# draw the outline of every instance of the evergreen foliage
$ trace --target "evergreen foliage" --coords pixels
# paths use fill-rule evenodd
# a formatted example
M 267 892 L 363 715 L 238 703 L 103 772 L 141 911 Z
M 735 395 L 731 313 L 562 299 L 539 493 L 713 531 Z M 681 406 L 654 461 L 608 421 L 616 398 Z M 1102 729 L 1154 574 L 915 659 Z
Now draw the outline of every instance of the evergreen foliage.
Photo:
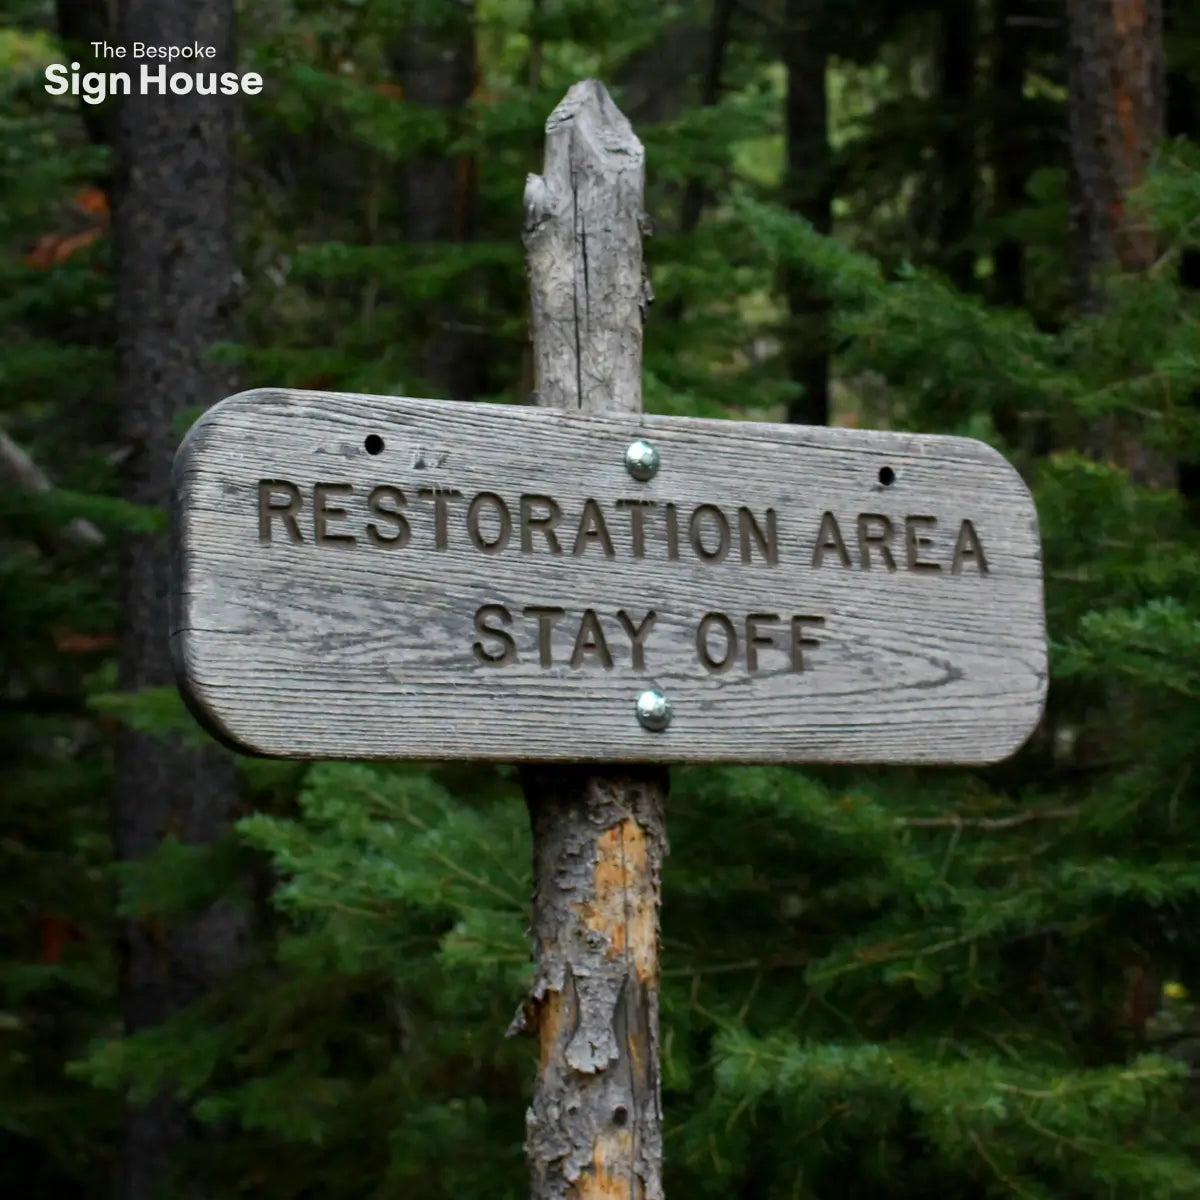
M 110 1171 L 115 1122 L 111 1107 L 83 1084 L 64 1078 L 63 1064 L 85 1052 L 90 1039 L 114 1032 L 114 972 L 106 919 L 111 889 L 104 872 L 111 855 L 104 797 L 110 775 L 105 730 L 85 708 L 95 672 L 111 644 L 114 610 L 109 551 L 61 538 L 70 519 L 85 516 L 112 532 L 103 502 L 93 505 L 88 495 L 112 487 L 112 470 L 104 455 L 111 359 L 108 330 L 111 296 L 104 272 L 102 195 L 91 185 L 104 159 L 85 144 L 75 111 L 48 105 L 34 84 L 52 44 L 32 31 L 7 26 L 0 30 L 0 347 L 0 429 L 77 496 L 19 490 L 6 478 L 0 493 L 0 743 L 4 804 L 0 835 L 0 1138 L 0 1191 L 37 1196 L 67 1196 Z
M 474 13 L 477 86 L 465 105 L 435 110 L 407 98 L 401 54 L 411 37 L 444 37 L 445 5 L 365 3 L 250 6 L 242 56 L 273 85 L 245 109 L 241 141 L 242 336 L 219 352 L 239 365 L 245 384 L 439 395 L 427 347 L 441 337 L 476 365 L 477 398 L 520 403 L 528 394 L 519 203 L 526 173 L 540 164 L 542 121 L 570 83 L 588 73 L 611 80 L 648 149 L 649 264 L 657 296 L 646 330 L 646 407 L 690 415 L 779 419 L 796 390 L 783 354 L 793 333 L 778 280 L 796 266 L 833 305 L 835 417 L 843 422 L 982 437 L 1017 462 L 1038 499 L 1052 655 L 1050 708 L 1039 732 L 1016 758 L 989 771 L 673 770 L 663 913 L 663 1046 L 668 1194 L 701 1197 L 1192 1197 L 1200 1193 L 1200 1024 L 1189 996 L 1200 982 L 1200 531 L 1194 495 L 1135 483 L 1096 431 L 1133 429 L 1151 454 L 1200 462 L 1200 292 L 1180 281 L 1180 262 L 1200 248 L 1200 150 L 1184 136 L 1166 144 L 1136 201 L 1161 233 L 1161 260 L 1143 276 L 1111 279 L 1104 311 L 1081 318 L 1070 307 L 1063 49 L 1045 29 L 990 34 L 1024 39 L 1022 204 L 1006 211 L 985 147 L 976 161 L 971 287 L 949 284 L 953 250 L 936 237 L 944 164 L 926 151 L 954 120 L 982 135 L 1001 103 L 987 88 L 993 41 L 980 43 L 973 105 L 948 117 L 930 80 L 938 5 L 860 3 L 829 27 L 837 229 L 826 239 L 783 203 L 782 65 L 770 4 L 738 10 L 717 103 L 700 103 L 708 6 L 688 1 L 668 10 L 628 0 L 479 0 Z M 114 539 L 162 520 L 116 500 L 105 151 L 88 143 L 77 109 L 40 91 L 40 67 L 59 57 L 48 4 L 24 3 L 0 26 L 0 426 L 54 478 L 54 491 L 0 493 L 0 737 L 6 799 L 0 868 L 0 1193 L 42 1198 L 108 1196 L 121 1090 L 179 1093 L 222 1144 L 200 1143 L 186 1173 L 221 1197 L 514 1198 L 527 1194 L 521 1145 L 533 1054 L 504 1035 L 528 980 L 529 831 L 515 771 L 485 766 L 241 763 L 244 814 L 231 838 L 201 852 L 170 839 L 144 865 L 109 870 L 110 741 L 116 723 L 201 738 L 174 693 L 114 694 Z M 220 894 L 256 909 L 258 953 L 224 988 L 156 1030 L 121 1038 L 109 931 L 116 913 L 166 923 Z M 455 162 L 459 224 L 435 241 L 409 240 L 405 185 L 415 163 Z M 1024 300 L 997 304 L 993 271 L 1005 237 L 1023 247 Z M 1200 57 L 1186 23 L 1171 27 L 1171 70 L 1197 87 Z M 61 543 L 73 518 L 90 519 L 107 540 L 89 548 Z M 694 229 L 679 218 L 689 184 L 707 200 Z M 677 79 L 654 67 L 664 47 L 679 52 Z

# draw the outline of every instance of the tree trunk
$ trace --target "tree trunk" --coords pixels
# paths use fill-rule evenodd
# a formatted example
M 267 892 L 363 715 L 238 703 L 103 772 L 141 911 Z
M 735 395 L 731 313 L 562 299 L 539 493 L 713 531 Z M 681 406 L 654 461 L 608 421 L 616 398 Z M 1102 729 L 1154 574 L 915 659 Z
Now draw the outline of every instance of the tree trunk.
M 541 1063 L 526 1124 L 532 1200 L 661 1200 L 661 1108 L 658 1036 L 660 868 L 666 851 L 664 807 L 668 779 L 665 768 L 630 767 L 546 769 L 529 767 L 522 772 L 534 838 L 533 942 L 536 972 L 530 996 L 512 1029 L 538 1032 Z M 642 147 L 601 84 L 589 81 L 575 85 L 547 122 L 545 174 L 529 177 L 525 197 L 525 240 L 531 286 L 535 384 L 539 404 L 591 412 L 641 413 L 642 314 L 649 295 L 642 274 L 641 236 L 644 175 Z
M 57 32 L 68 54 L 79 59 L 86 69 L 93 56 L 90 43 L 109 40 L 112 33 L 108 7 L 104 0 L 56 0 L 55 9 Z M 90 142 L 111 147 L 115 136 L 114 107 L 110 104 L 96 105 L 84 102 L 81 97 L 79 108 Z
M 232 103 L 211 96 L 134 94 L 124 99 L 117 118 L 114 215 L 120 435 L 127 452 L 123 496 L 135 504 L 166 508 L 172 459 L 177 439 L 172 423 L 183 408 L 210 404 L 231 389 L 227 373 L 207 360 L 212 343 L 227 336 L 235 283 L 232 232 Z M 169 834 L 190 843 L 210 843 L 226 832 L 235 797 L 234 766 L 228 756 L 214 749 L 197 752 L 170 738 L 125 730 L 116 742 L 116 853 L 120 860 L 141 860 Z M 246 919 L 223 903 L 166 931 L 151 920 L 130 920 L 122 925 L 121 1001 L 126 1030 L 133 1033 L 155 1025 L 201 994 L 245 957 Z M 122 620 L 119 655 L 119 686 L 127 691 L 173 684 L 168 644 L 168 551 L 165 533 L 127 537 L 121 555 Z M 233 69 L 233 0 L 125 0 L 116 35 L 121 44 L 185 45 L 197 42 L 218 48 L 211 70 Z M 182 1105 L 165 1097 L 127 1113 L 118 1196 L 125 1200 L 150 1200 L 164 1188 L 171 1157 L 189 1138 L 188 1116 Z
M 462 111 L 474 95 L 477 79 L 473 2 L 448 4 L 439 10 L 441 19 L 418 21 L 408 28 L 395 62 L 407 102 L 451 114 Z M 412 244 L 469 241 L 474 232 L 476 201 L 476 167 L 472 156 L 420 153 L 405 163 L 401 177 L 405 200 L 405 238 Z M 441 398 L 461 400 L 477 399 L 485 377 L 482 349 L 463 329 L 463 314 L 454 304 L 442 301 L 432 305 L 420 374 Z
M 704 107 L 713 107 L 720 99 L 726 58 L 731 36 L 735 0 L 713 0 L 713 10 L 709 36 L 709 49 L 700 86 L 699 104 Z M 680 232 L 685 235 L 694 232 L 699 223 L 705 201 L 705 190 L 701 179 L 692 176 L 686 183 L 680 211 Z
M 1069 90 L 1069 127 L 1074 207 L 1076 288 L 1081 313 L 1098 313 L 1105 307 L 1108 276 L 1113 272 L 1135 273 L 1148 269 L 1158 256 L 1154 232 L 1129 202 L 1163 136 L 1165 119 L 1165 55 L 1162 0 L 1067 0 L 1067 59 Z M 1118 411 L 1098 419 L 1086 435 L 1089 453 L 1124 468 L 1135 485 L 1174 486 L 1177 470 L 1167 454 L 1146 447 L 1142 421 L 1134 414 Z M 1103 717 L 1087 724 L 1072 757 L 1076 770 L 1107 761 L 1112 740 L 1127 724 L 1135 707 L 1127 687 L 1110 682 L 1094 700 L 1103 708 Z M 1137 971 L 1148 978 L 1156 971 L 1150 955 L 1138 953 Z
M 1165 117 L 1165 57 L 1161 0 L 1068 0 L 1068 52 L 1070 137 L 1076 209 L 1076 272 L 1081 311 L 1096 311 L 1103 307 L 1106 271 L 1140 272 L 1150 267 L 1158 254 L 1153 230 L 1129 204 L 1129 194 L 1142 182 L 1147 165 L 1163 137 Z M 1094 450 L 1126 467 L 1135 482 L 1161 485 L 1174 484 L 1176 472 L 1164 455 L 1147 451 L 1139 422 L 1129 415 L 1101 421 L 1095 431 Z
M 991 93 L 986 106 L 991 115 L 987 148 L 992 176 L 992 212 L 999 221 L 1009 220 L 1026 205 L 1031 160 L 1036 154 L 1024 93 L 1029 47 L 1029 33 L 1018 20 L 1026 11 L 1027 0 L 996 0 L 991 35 Z M 992 246 L 993 268 L 990 299 L 996 305 L 1018 309 L 1025 304 L 1025 262 L 1023 241 L 1007 231 L 998 237 Z M 1007 444 L 1035 454 L 1048 451 L 1049 422 L 1024 413 L 1012 402 L 1001 402 L 991 412 L 996 429 Z
M 826 90 L 826 51 L 820 39 L 824 18 L 824 0 L 786 0 L 783 50 L 787 81 L 785 117 L 786 149 L 785 200 L 790 210 L 807 219 L 817 231 L 828 236 L 832 228 L 832 160 L 828 137 L 828 106 Z M 784 271 L 783 284 L 791 320 L 786 354 L 790 379 L 801 386 L 804 391 L 788 405 L 788 422 L 821 425 L 828 424 L 830 412 L 829 371 L 830 310 L 827 298 L 803 268 L 791 265 Z
M 1164 132 L 1165 59 L 1161 0 L 1068 0 L 1068 64 L 1070 91 L 1070 142 L 1074 176 L 1076 215 L 1076 267 L 1082 307 L 1090 311 L 1102 306 L 1105 270 L 1140 271 L 1151 265 L 1157 253 L 1153 233 L 1128 205 L 1129 193 L 1141 183 L 1147 166 Z
M 711 37 L 697 14 L 698 5 L 681 5 L 673 15 L 668 5 L 658 8 L 658 15 L 663 23 L 653 38 L 618 67 L 613 81 L 621 96 L 624 110 L 629 120 L 639 125 L 659 125 L 676 119 L 683 110 L 696 99 L 694 81 L 704 68 L 706 50 Z
M 714 0 L 709 36 L 709 44 L 699 91 L 699 104 L 704 107 L 715 106 L 720 99 L 726 59 L 731 37 L 735 0 Z M 693 234 L 699 225 L 706 200 L 706 189 L 701 178 L 693 176 L 686 181 L 680 206 L 678 232 L 685 236 Z M 670 323 L 679 322 L 685 310 L 683 295 L 676 295 L 662 307 L 661 317 Z
M 1010 217 L 1025 205 L 1028 170 L 1028 152 L 1023 125 L 1027 43 L 1025 31 L 1012 23 L 1022 0 L 996 0 L 993 34 L 991 114 L 992 122 L 990 151 L 993 179 L 995 215 L 1002 220 Z M 1023 246 L 1017 238 L 1006 234 L 997 241 L 993 249 L 993 301 L 1005 307 L 1021 307 L 1025 299 Z
M 1168 72 L 1166 86 L 1166 130 L 1169 137 L 1184 137 L 1193 141 L 1200 140 L 1200 79 L 1180 65 Z M 1178 479 L 1179 487 L 1194 517 L 1200 520 L 1200 461 L 1184 461 L 1179 464 Z M 1179 279 L 1182 286 L 1191 291 L 1200 290 L 1200 250 L 1186 247 L 1182 252 L 1179 269 Z M 1165 19 L 1168 36 L 1181 30 L 1184 0 L 1168 1 Z M 1193 392 L 1188 401 L 1194 407 L 1200 407 L 1200 393 Z
M 973 289 L 975 254 L 969 242 L 973 230 L 976 186 L 976 162 L 975 125 L 972 111 L 978 36 L 976 0 L 944 0 L 941 11 L 941 27 L 938 57 L 941 132 L 937 140 L 938 179 L 940 196 L 937 221 L 938 257 L 948 278 L 961 291 Z

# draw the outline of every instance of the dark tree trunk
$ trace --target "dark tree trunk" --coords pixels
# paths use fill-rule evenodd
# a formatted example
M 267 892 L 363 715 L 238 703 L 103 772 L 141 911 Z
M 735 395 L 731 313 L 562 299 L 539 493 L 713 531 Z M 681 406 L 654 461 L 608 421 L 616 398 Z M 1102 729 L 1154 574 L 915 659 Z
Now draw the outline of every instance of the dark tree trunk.
M 713 0 L 713 9 L 710 29 L 708 53 L 700 86 L 699 104 L 704 107 L 715 106 L 720 99 L 726 58 L 731 35 L 735 4 L 734 0 Z M 685 235 L 694 232 L 699 223 L 705 199 L 705 190 L 701 180 L 693 177 L 686 183 L 680 211 L 680 232 Z
M 91 42 L 110 40 L 112 32 L 107 4 L 102 0 L 56 0 L 55 6 L 57 31 L 68 53 L 86 64 L 92 59 Z M 115 108 L 111 102 L 101 105 L 88 104 L 80 101 L 80 111 L 89 140 L 96 144 L 112 146 L 115 136 Z
M 1107 271 L 1138 272 L 1150 268 L 1158 253 L 1153 229 L 1129 203 L 1130 193 L 1142 182 L 1148 163 L 1163 138 L 1165 117 L 1165 57 L 1161 0 L 1068 0 L 1069 125 L 1075 206 L 1077 284 L 1080 308 L 1086 312 L 1103 308 Z M 1177 471 L 1164 455 L 1147 450 L 1139 421 L 1128 415 L 1101 421 L 1093 432 L 1093 451 L 1123 465 L 1136 483 L 1174 485 Z
M 133 503 L 165 509 L 175 441 L 173 422 L 182 409 L 216 401 L 231 387 L 226 372 L 208 362 L 210 346 L 227 335 L 234 284 L 232 229 L 232 103 L 222 98 L 150 94 L 125 97 L 117 116 L 114 218 L 121 439 L 128 452 L 123 495 Z M 210 843 L 226 832 L 235 797 L 234 763 L 222 751 L 186 749 L 178 740 L 125 730 L 117 742 L 115 814 L 117 858 L 141 860 L 168 834 L 189 843 Z M 121 1002 L 126 1029 L 132 1033 L 152 1026 L 203 993 L 245 957 L 246 922 L 232 907 L 220 904 L 167 930 L 152 920 L 132 920 L 122 926 Z M 173 684 L 167 619 L 168 551 L 165 535 L 129 535 L 122 550 L 119 683 L 127 691 Z M 125 0 L 115 39 L 124 44 L 186 45 L 193 41 L 218 47 L 212 70 L 233 68 L 233 0 Z M 171 1158 L 190 1138 L 184 1107 L 164 1097 L 127 1113 L 118 1196 L 123 1200 L 151 1200 L 164 1186 Z
M 1185 137 L 1194 141 L 1200 139 L 1200 79 L 1181 67 L 1168 72 L 1166 84 L 1166 130 L 1169 137 Z M 1200 518 L 1200 462 L 1180 462 L 1178 475 L 1179 487 L 1194 515 Z M 1200 250 L 1188 248 L 1182 252 L 1179 271 L 1180 283 L 1189 290 L 1200 290 Z M 1168 0 L 1166 18 L 1168 36 L 1178 29 L 1186 0 L 1176 0 L 1173 5 Z M 1189 402 L 1194 406 L 1200 405 L 1200 394 L 1193 393 Z
M 1009 219 L 1026 205 L 1030 160 L 1036 152 L 1031 144 L 1024 92 L 1028 52 L 1028 34 L 1018 20 L 1025 11 L 1025 0 L 996 0 L 992 33 L 990 114 L 991 123 L 988 147 L 992 178 L 992 212 L 999 221 Z M 1025 302 L 1025 268 L 1023 243 L 1010 233 L 1003 233 L 993 244 L 992 303 L 1007 307 L 1022 307 Z M 1047 449 L 1048 428 L 1022 422 L 1022 415 L 1012 404 L 999 404 L 992 412 L 997 432 L 1012 446 L 1022 445 L 1028 450 Z
M 1129 193 L 1142 182 L 1147 164 L 1163 137 L 1165 113 L 1165 62 L 1161 0 L 1068 0 L 1068 65 L 1070 89 L 1070 140 L 1075 189 L 1078 286 L 1082 307 L 1094 310 L 1103 304 L 1103 274 L 1106 270 L 1141 271 L 1151 265 L 1157 253 L 1153 233 L 1128 206 Z
M 1029 153 L 1024 134 L 1024 87 L 1026 70 L 1027 46 L 1025 31 L 1013 21 L 1021 10 L 1021 0 L 996 0 L 993 39 L 992 96 L 991 163 L 994 182 L 994 211 L 997 218 L 1005 220 L 1026 204 Z M 1023 247 L 1018 239 L 1006 234 L 997 241 L 993 249 L 993 301 L 1007 307 L 1020 307 L 1024 302 L 1025 292 Z
M 784 190 L 789 209 L 808 220 L 819 233 L 830 234 L 832 226 L 832 162 L 827 130 L 826 51 L 821 39 L 825 0 L 787 0 L 783 50 L 787 79 L 785 120 L 786 136 L 786 172 Z M 830 310 L 827 298 L 803 268 L 792 266 L 785 271 L 783 282 L 791 320 L 791 332 L 786 353 L 790 379 L 801 386 L 803 391 L 789 406 L 787 418 L 792 423 L 827 425 L 830 413 L 829 368 Z
M 1158 254 L 1153 229 L 1129 202 L 1163 136 L 1165 117 L 1165 58 L 1162 0 L 1067 0 L 1067 60 L 1069 91 L 1069 134 L 1074 212 L 1076 292 L 1081 313 L 1098 313 L 1106 306 L 1108 277 L 1112 272 L 1135 273 L 1149 269 Z M 1136 485 L 1174 486 L 1178 469 L 1166 454 L 1146 446 L 1143 423 L 1135 414 L 1119 412 L 1103 416 L 1085 433 L 1086 447 L 1094 457 L 1120 465 Z M 1077 770 L 1107 762 L 1112 739 L 1129 720 L 1133 701 L 1125 686 L 1110 682 L 1094 700 L 1104 715 L 1086 725 L 1072 757 Z M 1149 977 L 1154 965 L 1139 953 L 1137 970 Z
M 613 82 L 620 90 L 624 112 L 635 125 L 654 125 L 674 120 L 696 97 L 694 82 L 704 69 L 706 49 L 710 41 L 710 36 L 694 7 L 684 6 L 680 15 L 665 23 L 650 43 L 621 66 Z
M 974 220 L 976 188 L 976 144 L 973 108 L 974 79 L 978 38 L 977 0 L 944 0 L 942 5 L 939 53 L 939 119 L 943 124 L 937 143 L 937 153 L 940 197 L 937 225 L 940 260 L 949 279 L 962 291 L 973 288 L 975 255 L 970 243 Z
M 735 0 L 713 0 L 708 52 L 700 84 L 699 100 L 700 106 L 709 107 L 717 104 L 721 95 L 727 53 L 731 37 Z M 699 225 L 707 197 L 704 182 L 694 175 L 685 184 L 679 213 L 679 233 L 686 236 L 694 233 Z M 678 322 L 684 311 L 683 296 L 677 296 L 664 306 L 662 316 L 669 322 Z
M 463 110 L 476 90 L 477 70 L 473 4 L 454 3 L 438 7 L 439 18 L 410 25 L 394 62 L 408 103 L 454 114 Z M 410 243 L 432 246 L 440 242 L 464 242 L 473 237 L 476 213 L 476 163 L 468 154 L 450 158 L 441 153 L 421 153 L 406 162 L 401 176 L 405 202 L 405 237 Z M 432 305 L 420 373 L 442 399 L 473 400 L 484 387 L 484 349 L 465 331 L 462 311 L 451 302 Z

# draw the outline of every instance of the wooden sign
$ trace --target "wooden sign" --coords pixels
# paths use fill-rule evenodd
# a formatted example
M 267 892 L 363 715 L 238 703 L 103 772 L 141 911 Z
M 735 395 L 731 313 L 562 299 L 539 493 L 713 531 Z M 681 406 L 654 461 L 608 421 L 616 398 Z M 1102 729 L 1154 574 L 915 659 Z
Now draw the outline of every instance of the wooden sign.
M 629 761 L 988 763 L 1012 754 L 1032 731 L 1044 706 L 1047 672 L 1039 538 L 1034 503 L 1015 469 L 983 442 L 951 437 L 634 415 L 601 417 L 551 409 L 262 389 L 227 398 L 198 421 L 174 464 L 172 641 L 182 689 L 209 731 L 248 752 L 281 757 Z M 626 463 L 627 449 L 639 439 L 657 450 L 658 472 L 639 480 Z

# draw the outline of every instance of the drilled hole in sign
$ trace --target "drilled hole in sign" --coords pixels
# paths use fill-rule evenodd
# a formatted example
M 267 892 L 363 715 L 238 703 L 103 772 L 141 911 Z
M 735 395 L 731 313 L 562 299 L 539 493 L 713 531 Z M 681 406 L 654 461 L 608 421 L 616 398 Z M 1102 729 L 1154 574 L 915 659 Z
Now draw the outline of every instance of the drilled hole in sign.
M 378 434 L 370 434 L 365 438 L 364 447 L 367 453 L 371 455 L 377 455 L 383 451 L 384 447 L 384 441 Z
M 884 466 L 879 471 L 878 477 L 881 484 L 886 487 L 892 485 L 896 479 L 895 471 L 889 466 Z

